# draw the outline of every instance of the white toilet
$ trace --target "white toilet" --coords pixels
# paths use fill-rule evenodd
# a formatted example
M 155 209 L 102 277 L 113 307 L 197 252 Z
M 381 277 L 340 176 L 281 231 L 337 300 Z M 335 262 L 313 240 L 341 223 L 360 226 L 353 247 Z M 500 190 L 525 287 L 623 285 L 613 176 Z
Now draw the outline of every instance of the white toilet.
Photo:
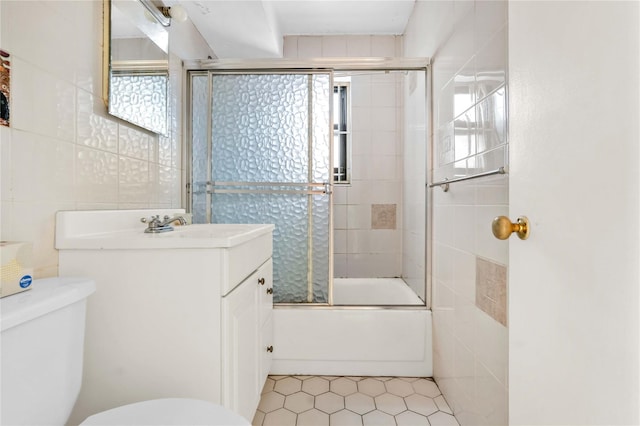
M 0 299 L 1 395 L 0 425 L 65 425 L 78 396 L 81 387 L 86 301 L 87 297 L 95 291 L 95 284 L 92 280 L 73 278 L 52 278 L 33 281 L 31 290 Z M 203 401 L 190 399 L 171 398 L 145 401 L 119 407 L 90 416 L 81 424 L 88 425 L 249 425 L 244 418 L 218 405 Z

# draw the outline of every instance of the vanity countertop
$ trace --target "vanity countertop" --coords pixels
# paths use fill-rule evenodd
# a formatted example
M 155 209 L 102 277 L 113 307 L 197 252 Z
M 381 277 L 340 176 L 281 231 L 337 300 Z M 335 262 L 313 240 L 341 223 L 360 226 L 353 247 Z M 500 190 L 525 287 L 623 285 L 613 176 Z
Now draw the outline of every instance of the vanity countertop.
M 111 232 L 66 238 L 58 242 L 57 247 L 61 249 L 162 249 L 207 248 L 227 248 L 236 246 L 270 232 L 274 229 L 274 225 L 268 224 L 196 224 L 183 226 L 174 226 L 174 231 L 154 234 L 150 233 L 144 233 L 144 229 Z
M 269 224 L 198 224 L 179 226 L 175 226 L 173 231 L 158 233 L 144 233 L 146 226 L 139 222 L 139 217 L 149 215 L 147 211 L 103 212 L 95 211 L 89 216 L 84 212 L 58 212 L 58 226 L 56 230 L 56 249 L 102 249 L 106 250 L 129 249 L 177 249 L 200 248 L 227 248 L 234 247 L 273 231 L 275 225 Z M 122 221 L 121 215 L 130 216 Z M 180 211 L 171 211 L 170 213 L 180 213 Z M 90 218 L 93 227 L 86 218 Z M 118 219 L 112 220 L 115 215 Z

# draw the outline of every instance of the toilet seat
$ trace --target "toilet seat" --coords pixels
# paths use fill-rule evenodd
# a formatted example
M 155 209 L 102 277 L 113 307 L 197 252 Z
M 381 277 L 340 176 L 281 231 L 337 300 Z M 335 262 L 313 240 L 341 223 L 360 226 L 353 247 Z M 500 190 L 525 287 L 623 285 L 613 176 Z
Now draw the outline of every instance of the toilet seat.
M 250 424 L 247 420 L 223 407 L 209 402 L 191 399 L 170 398 L 145 401 L 114 408 L 88 417 L 81 425 L 88 426 L 109 426 L 118 425 L 123 426 L 128 425 L 132 426 L 153 425 L 195 425 L 246 426 Z

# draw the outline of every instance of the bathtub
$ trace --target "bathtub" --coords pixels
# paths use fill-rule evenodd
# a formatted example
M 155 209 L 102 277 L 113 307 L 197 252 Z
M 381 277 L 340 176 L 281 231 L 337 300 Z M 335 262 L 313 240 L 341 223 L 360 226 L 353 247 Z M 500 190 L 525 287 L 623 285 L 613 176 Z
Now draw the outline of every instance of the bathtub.
M 274 309 L 274 348 L 271 374 L 282 375 L 294 374 L 300 375 L 400 376 L 432 377 L 432 320 L 431 311 L 425 308 L 423 303 L 401 279 L 334 279 L 334 306 L 306 306 L 276 305 Z M 382 306 L 392 302 L 395 306 Z

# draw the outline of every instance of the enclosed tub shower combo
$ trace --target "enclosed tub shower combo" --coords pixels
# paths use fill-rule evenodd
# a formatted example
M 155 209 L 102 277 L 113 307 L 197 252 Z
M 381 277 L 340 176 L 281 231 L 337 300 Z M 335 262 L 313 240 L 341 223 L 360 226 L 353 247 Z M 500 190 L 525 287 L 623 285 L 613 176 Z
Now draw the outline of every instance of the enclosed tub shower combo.
M 352 118 L 351 103 L 361 91 L 359 81 L 375 82 L 366 90 L 377 91 L 375 81 L 392 77 L 392 88 L 397 91 L 399 109 L 377 109 L 394 115 L 394 121 L 403 122 L 402 96 L 421 96 L 425 109 L 427 104 L 428 68 L 426 60 L 401 62 L 378 59 L 374 68 L 366 61 L 343 64 L 338 73 L 335 65 L 325 63 L 303 68 L 284 62 L 275 65 L 214 62 L 191 64 L 189 73 L 190 119 L 188 190 L 188 207 L 195 223 L 270 223 L 275 225 L 273 247 L 274 352 L 271 374 L 384 375 L 431 376 L 431 313 L 427 305 L 427 283 L 424 264 L 419 274 L 411 276 L 412 286 L 399 266 L 391 276 L 345 275 L 336 278 L 334 260 L 335 190 L 348 191 L 351 184 L 365 185 L 350 156 L 360 142 L 357 122 L 353 122 L 354 134 L 342 128 L 340 116 Z M 408 263 L 407 258 L 426 258 L 425 170 L 410 169 L 406 160 L 398 168 L 397 188 L 413 187 L 410 204 L 421 204 L 422 218 L 417 220 L 419 229 L 410 236 L 402 215 L 411 216 L 408 200 L 400 200 L 396 208 L 398 231 L 414 239 L 412 246 L 403 243 L 393 255 L 399 265 Z M 420 150 L 408 155 L 426 157 L 426 112 L 421 119 L 422 140 L 415 144 Z M 340 86 L 348 87 L 353 96 L 339 104 Z M 410 143 L 394 135 L 399 152 Z M 345 179 L 347 168 L 354 180 Z M 417 175 L 422 184 L 410 182 Z M 375 168 L 368 172 L 375 179 Z M 403 160 L 399 155 L 389 161 Z

